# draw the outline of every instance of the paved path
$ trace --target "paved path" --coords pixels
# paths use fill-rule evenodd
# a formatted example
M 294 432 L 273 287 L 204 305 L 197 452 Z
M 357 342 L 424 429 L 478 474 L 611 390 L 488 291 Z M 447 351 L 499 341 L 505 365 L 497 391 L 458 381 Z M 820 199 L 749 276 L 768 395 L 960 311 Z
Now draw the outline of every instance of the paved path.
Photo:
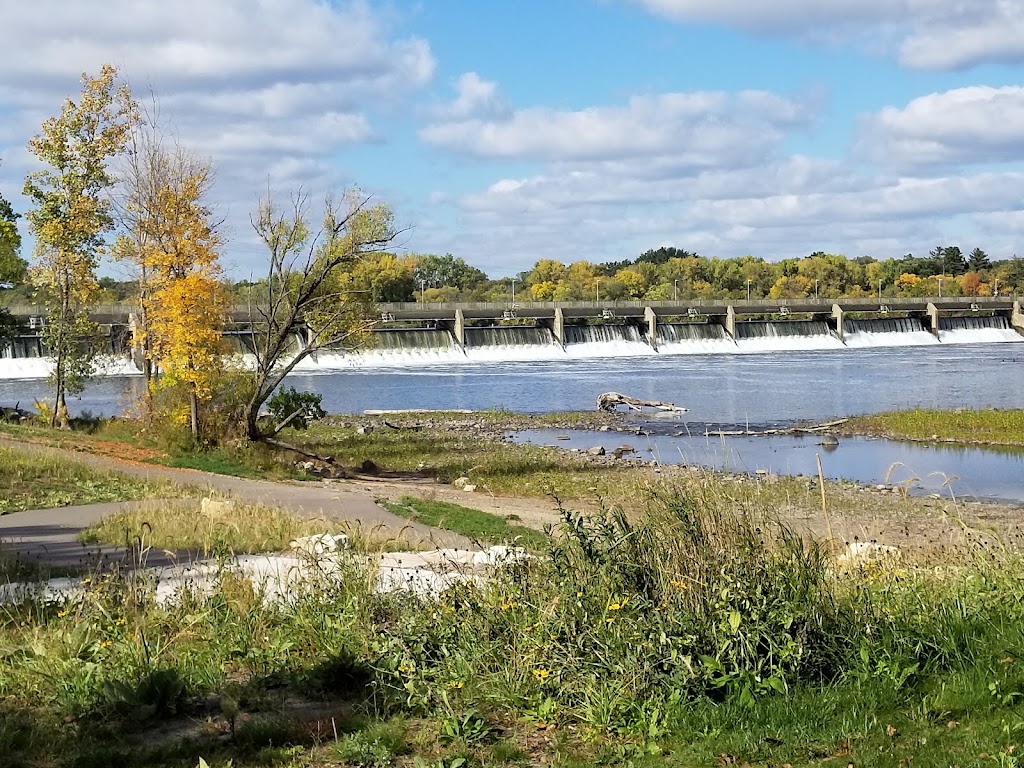
M 163 480 L 226 494 L 240 501 L 278 507 L 304 517 L 324 517 L 357 525 L 364 532 L 392 536 L 399 535 L 411 543 L 445 547 L 468 547 L 472 542 L 460 535 L 412 522 L 391 513 L 376 503 L 371 495 L 349 490 L 343 481 L 301 482 L 278 482 L 238 478 L 193 470 L 163 467 L 0 438 L 0 446 L 22 451 L 31 451 L 147 480 Z M 5 553 L 62 566 L 92 565 L 101 557 L 125 559 L 125 548 L 84 545 L 77 540 L 81 531 L 105 516 L 124 510 L 134 503 L 158 504 L 152 500 L 145 502 L 119 502 L 19 512 L 0 516 L 0 545 Z M 189 553 L 167 553 L 150 551 L 147 565 L 162 565 L 187 557 Z

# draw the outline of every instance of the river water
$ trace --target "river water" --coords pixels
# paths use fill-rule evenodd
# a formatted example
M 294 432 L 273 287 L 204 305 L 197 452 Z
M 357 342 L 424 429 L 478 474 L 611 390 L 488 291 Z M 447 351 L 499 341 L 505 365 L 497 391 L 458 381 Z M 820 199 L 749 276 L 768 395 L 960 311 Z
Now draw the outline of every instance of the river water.
M 997 343 L 938 343 L 927 333 L 920 344 L 900 345 L 909 335 L 893 333 L 887 343 L 838 346 L 834 342 L 798 340 L 805 348 L 779 349 L 770 342 L 724 353 L 692 346 L 676 353 L 653 354 L 647 346 L 615 343 L 568 355 L 553 347 L 489 349 L 468 356 L 444 350 L 392 355 L 375 353 L 361 360 L 325 355 L 308 363 L 287 382 L 298 389 L 319 392 L 329 413 L 356 413 L 370 409 L 506 409 L 523 413 L 594 409 L 598 394 L 612 390 L 648 400 L 669 401 L 690 410 L 680 422 L 666 423 L 639 448 L 648 457 L 744 471 L 766 470 L 786 474 L 813 474 L 815 455 L 823 451 L 812 438 L 730 438 L 724 443 L 702 437 L 706 425 L 761 428 L 904 408 L 1024 408 L 1024 338 L 1003 334 Z M 867 482 L 905 483 L 913 489 L 1024 501 L 1024 456 L 979 449 L 949 449 L 866 439 L 849 439 L 824 460 L 827 475 Z M 108 415 L 124 412 L 143 384 L 139 375 L 125 375 L 122 368 L 94 380 L 72 410 Z M 6 378 L 0 365 L 0 404 L 29 404 L 50 392 L 42 378 Z M 41 361 L 16 361 L 15 375 L 39 374 Z M 592 435 L 573 436 L 582 447 L 599 444 Z M 541 434 L 527 438 L 549 443 L 552 436 Z
M 320 393 L 329 413 L 354 413 L 369 409 L 505 409 L 527 413 L 593 409 L 599 393 L 616 391 L 645 399 L 668 401 L 689 409 L 688 417 L 695 421 L 745 425 L 768 425 L 801 420 L 821 421 L 848 415 L 914 407 L 953 408 L 1024 408 L 1024 388 L 1019 385 L 1024 366 L 1024 343 L 995 343 L 770 351 L 759 354 L 694 354 L 545 359 L 432 361 L 428 359 L 376 367 L 346 365 L 322 359 L 289 378 L 290 386 Z M 107 415 L 122 413 L 142 383 L 138 376 L 113 375 L 97 377 L 72 409 Z M 30 404 L 50 393 L 45 379 L 0 379 L 0 404 Z

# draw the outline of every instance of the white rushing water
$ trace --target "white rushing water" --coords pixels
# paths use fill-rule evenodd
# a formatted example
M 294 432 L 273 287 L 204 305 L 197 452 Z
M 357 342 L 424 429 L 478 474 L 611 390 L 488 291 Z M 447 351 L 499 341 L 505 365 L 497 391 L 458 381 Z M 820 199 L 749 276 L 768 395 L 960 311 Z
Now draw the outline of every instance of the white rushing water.
M 653 349 L 633 328 L 582 336 L 585 340 L 563 346 L 556 343 L 487 343 L 461 347 L 457 345 L 390 346 L 351 353 L 319 353 L 300 362 L 295 374 L 312 374 L 363 369 L 402 369 L 473 364 L 519 363 L 706 355 L 743 355 L 783 352 L 942 345 L 1023 343 L 1024 337 L 1011 327 L 965 327 L 940 330 L 938 337 L 920 326 L 898 321 L 869 321 L 847 327 L 843 341 L 831 332 L 803 333 L 792 326 L 765 324 L 736 339 L 698 329 L 674 330 L 669 338 L 660 339 L 658 349 Z M 1 357 L 0 362 L 0 379 L 16 380 L 45 379 L 51 371 L 50 359 Z M 128 358 L 109 357 L 99 361 L 99 376 L 135 376 L 140 372 Z M 238 359 L 244 365 L 251 362 L 251 355 L 240 355 Z M 541 335 L 523 335 L 523 339 L 543 339 Z M 509 341 L 508 337 L 495 336 L 493 342 Z

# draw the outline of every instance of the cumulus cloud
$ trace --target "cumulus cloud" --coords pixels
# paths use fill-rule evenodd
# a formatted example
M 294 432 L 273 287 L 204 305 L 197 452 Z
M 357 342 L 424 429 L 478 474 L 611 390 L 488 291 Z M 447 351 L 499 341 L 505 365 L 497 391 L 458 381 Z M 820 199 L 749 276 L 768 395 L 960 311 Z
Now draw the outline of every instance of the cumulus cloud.
M 975 86 L 931 94 L 914 99 L 904 107 L 887 107 L 866 120 L 858 149 L 860 153 L 886 165 L 901 167 L 935 164 L 1006 162 L 1016 160 L 1024 154 L 1024 87 L 1016 86 L 999 87 Z
M 96 73 L 104 62 L 117 66 L 139 100 L 145 103 L 152 88 L 163 127 L 183 144 L 212 161 L 217 169 L 217 191 L 232 230 L 243 237 L 248 231 L 246 213 L 267 183 L 293 187 L 301 183 L 349 183 L 333 157 L 347 147 L 378 139 L 373 118 L 432 81 L 436 62 L 426 40 L 395 35 L 386 13 L 361 0 L 326 2 L 319 0 L 183 0 L 107 0 L 100 9 L 93 0 L 35 0 L 6 8 L 0 34 L 3 66 L 0 70 L 0 146 L 5 176 L 21 176 L 35 164 L 23 147 L 45 118 L 57 112 L 64 98 L 78 93 L 81 72 Z
M 632 256 L 658 244 L 671 244 L 718 257 L 751 253 L 769 258 L 800 256 L 819 249 L 885 258 L 932 247 L 935 241 L 983 231 L 976 242 L 992 244 L 990 251 L 1001 254 L 1012 241 L 1024 192 L 1024 172 L 988 167 L 958 174 L 950 162 L 992 163 L 1005 155 L 1022 132 L 1019 89 L 979 87 L 926 97 L 864 117 L 864 134 L 853 155 L 836 159 L 785 153 L 788 138 L 805 129 L 811 109 L 774 94 L 676 94 L 642 97 L 619 107 L 597 107 L 577 112 L 524 109 L 511 112 L 503 119 L 452 121 L 459 130 L 425 135 L 450 139 L 449 148 L 480 157 L 531 161 L 539 167 L 535 173 L 503 177 L 459 200 L 459 246 L 490 259 L 490 268 L 514 273 L 539 258 L 613 260 Z M 669 117 L 665 133 L 649 126 L 650 104 L 660 102 L 658 113 Z M 710 144 L 699 142 L 711 125 L 727 126 Z M 982 216 L 994 224 L 987 232 L 981 228 Z M 750 109 L 751 97 L 769 108 Z M 546 120 L 531 119 L 535 111 L 543 111 Z M 575 128 L 575 146 L 566 140 Z
M 893 41 L 893 52 L 903 64 L 912 68 L 938 70 L 960 69 L 986 62 L 1016 63 L 1024 60 L 1024 8 L 1018 0 L 828 0 L 779 0 L 770 4 L 757 0 L 627 0 L 663 17 L 682 22 L 707 22 L 724 24 L 758 32 L 802 38 L 817 37 Z
M 421 130 L 420 137 L 428 144 L 484 158 L 573 161 L 621 160 L 644 157 L 668 157 L 677 166 L 703 167 L 715 165 L 727 158 L 740 165 L 770 150 L 786 129 L 811 121 L 811 111 L 800 102 L 763 91 L 745 91 L 734 95 L 721 92 L 667 93 L 632 97 L 626 105 L 593 107 L 579 110 L 559 110 L 543 107 L 483 113 L 469 109 L 473 104 L 462 87 L 446 119 L 436 120 Z M 488 93 L 487 107 L 495 100 L 493 83 L 483 90 L 481 81 L 473 80 L 474 91 Z

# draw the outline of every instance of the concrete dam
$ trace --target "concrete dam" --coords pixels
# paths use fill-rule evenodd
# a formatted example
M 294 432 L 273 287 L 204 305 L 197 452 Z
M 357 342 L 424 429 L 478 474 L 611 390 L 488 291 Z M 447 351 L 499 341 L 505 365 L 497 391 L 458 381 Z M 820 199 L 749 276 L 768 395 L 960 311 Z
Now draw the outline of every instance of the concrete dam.
M 563 302 L 448 304 L 380 304 L 370 346 L 353 352 L 319 352 L 310 364 L 327 368 L 514 360 L 781 351 L 853 347 L 1024 341 L 1024 318 L 1020 302 L 1013 297 L 936 297 L 925 298 L 757 300 L 746 302 L 703 300 L 648 302 Z M 0 377 L 35 377 L 47 354 L 39 332 L 44 319 L 36 306 L 8 308 L 24 321 L 29 330 L 0 351 Z M 133 372 L 132 305 L 98 306 L 93 314 L 102 331 L 102 352 L 127 364 L 113 367 L 120 373 Z M 233 307 L 225 335 L 235 354 L 251 355 L 253 336 L 248 307 Z

